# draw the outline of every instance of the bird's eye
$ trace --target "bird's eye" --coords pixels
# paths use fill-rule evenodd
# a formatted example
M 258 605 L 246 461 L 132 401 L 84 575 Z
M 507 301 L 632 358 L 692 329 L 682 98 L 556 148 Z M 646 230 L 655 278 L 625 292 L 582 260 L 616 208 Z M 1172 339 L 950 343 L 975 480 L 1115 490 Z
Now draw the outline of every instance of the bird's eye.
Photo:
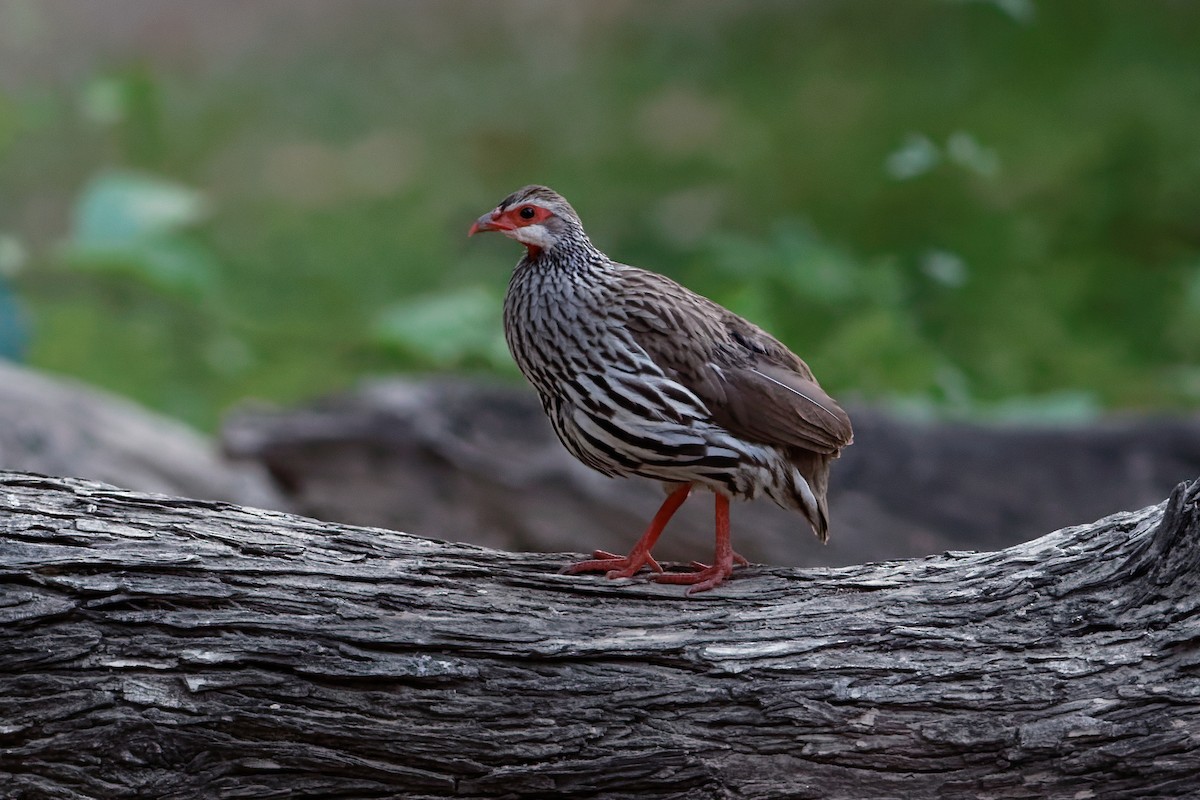
M 532 206 L 524 206 L 517 212 L 522 219 L 529 220 L 534 218 L 536 212 Z

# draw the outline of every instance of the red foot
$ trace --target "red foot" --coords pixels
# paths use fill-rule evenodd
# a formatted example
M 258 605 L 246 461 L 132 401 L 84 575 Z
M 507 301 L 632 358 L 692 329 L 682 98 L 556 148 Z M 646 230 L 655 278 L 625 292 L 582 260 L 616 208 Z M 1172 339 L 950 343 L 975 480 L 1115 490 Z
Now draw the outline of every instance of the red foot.
M 647 552 L 639 558 L 633 553 L 629 556 L 619 556 L 603 550 L 598 550 L 593 552 L 593 559 L 577 562 L 564 567 L 561 572 L 567 574 L 576 574 L 590 572 L 605 572 L 607 578 L 612 579 L 632 577 L 647 565 L 653 572 L 662 573 L 663 569 L 655 559 Z
M 646 565 L 656 573 L 663 572 L 662 567 L 651 555 L 651 550 L 670 519 L 686 499 L 691 490 L 691 484 L 685 484 L 673 490 L 664 501 L 648 528 L 628 555 L 623 557 L 599 549 L 593 553 L 593 559 L 578 562 L 567 566 L 562 571 L 568 574 L 576 574 L 586 572 L 605 572 L 607 578 L 611 579 L 632 577 Z
M 663 583 L 688 585 L 687 595 L 709 590 L 719 585 L 732 575 L 734 563 L 747 566 L 748 560 L 733 551 L 730 540 L 729 509 L 729 497 L 717 493 L 715 502 L 716 530 L 716 542 L 714 564 L 710 566 L 697 562 L 691 562 L 696 571 L 689 573 L 665 573 L 659 563 L 649 554 L 668 521 L 689 494 L 691 485 L 683 485 L 672 491 L 655 516 L 646 532 L 627 556 L 620 556 L 601 550 L 594 551 L 592 559 L 577 562 L 564 568 L 562 572 L 569 574 L 603 571 L 608 579 L 629 578 L 648 566 L 655 574 L 650 579 Z
M 685 595 L 690 596 L 699 592 L 707 591 L 723 583 L 732 573 L 732 566 L 725 566 L 718 564 L 689 573 L 667 573 L 652 576 L 651 580 L 662 583 L 675 584 L 690 584 L 689 588 L 685 591 Z
M 744 566 L 748 564 L 747 560 L 732 550 L 729 532 L 729 517 L 728 498 L 718 493 L 716 497 L 716 545 L 713 566 L 707 566 L 698 562 L 692 562 L 697 571 L 690 573 L 675 573 L 655 575 L 650 579 L 663 583 L 690 585 L 685 594 L 689 596 L 714 588 L 731 576 L 735 562 Z

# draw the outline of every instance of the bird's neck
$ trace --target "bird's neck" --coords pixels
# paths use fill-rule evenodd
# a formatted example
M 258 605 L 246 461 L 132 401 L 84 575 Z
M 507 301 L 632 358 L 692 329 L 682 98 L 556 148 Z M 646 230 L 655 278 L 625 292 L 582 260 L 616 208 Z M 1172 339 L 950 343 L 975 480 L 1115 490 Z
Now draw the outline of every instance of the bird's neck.
M 612 263 L 605 254 L 595 247 L 585 235 L 581 235 L 560 241 L 550 248 L 527 248 L 526 254 L 519 264 L 518 269 L 524 268 L 548 273 L 552 272 L 571 273 L 602 271 L 608 268 Z

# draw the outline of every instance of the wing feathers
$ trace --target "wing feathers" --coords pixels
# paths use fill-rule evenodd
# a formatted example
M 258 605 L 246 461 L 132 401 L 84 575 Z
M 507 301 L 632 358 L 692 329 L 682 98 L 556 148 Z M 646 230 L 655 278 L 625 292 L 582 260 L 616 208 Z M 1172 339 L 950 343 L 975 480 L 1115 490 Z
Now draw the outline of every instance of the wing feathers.
M 819 453 L 832 454 L 852 442 L 852 430 L 848 416 L 816 383 L 773 365 L 760 365 L 747 368 L 723 369 L 726 403 L 709 408 L 715 420 L 736 435 L 755 441 L 798 447 Z
M 843 424 L 845 415 L 840 409 L 836 413 L 810 395 L 816 393 L 809 389 L 809 394 L 772 377 L 753 367 L 751 372 L 782 388 L 795 394 L 800 398 L 819 409 L 836 425 Z M 831 398 L 825 397 L 827 404 Z
M 751 441 L 801 448 L 822 454 L 834 454 L 853 441 L 850 417 L 820 388 L 806 364 L 776 339 L 739 316 L 661 276 L 628 267 L 624 275 L 638 301 L 627 306 L 627 326 L 637 343 L 655 363 L 704 402 L 715 422 L 733 434 Z

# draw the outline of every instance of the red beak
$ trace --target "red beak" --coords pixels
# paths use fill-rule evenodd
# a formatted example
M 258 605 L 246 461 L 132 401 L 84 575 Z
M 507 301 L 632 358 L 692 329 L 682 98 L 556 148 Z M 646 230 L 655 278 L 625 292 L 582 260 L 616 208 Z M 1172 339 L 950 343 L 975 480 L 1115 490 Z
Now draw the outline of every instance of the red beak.
M 514 227 L 506 220 L 501 217 L 498 208 L 483 215 L 474 222 L 468 232 L 469 237 L 479 232 L 512 230 Z

